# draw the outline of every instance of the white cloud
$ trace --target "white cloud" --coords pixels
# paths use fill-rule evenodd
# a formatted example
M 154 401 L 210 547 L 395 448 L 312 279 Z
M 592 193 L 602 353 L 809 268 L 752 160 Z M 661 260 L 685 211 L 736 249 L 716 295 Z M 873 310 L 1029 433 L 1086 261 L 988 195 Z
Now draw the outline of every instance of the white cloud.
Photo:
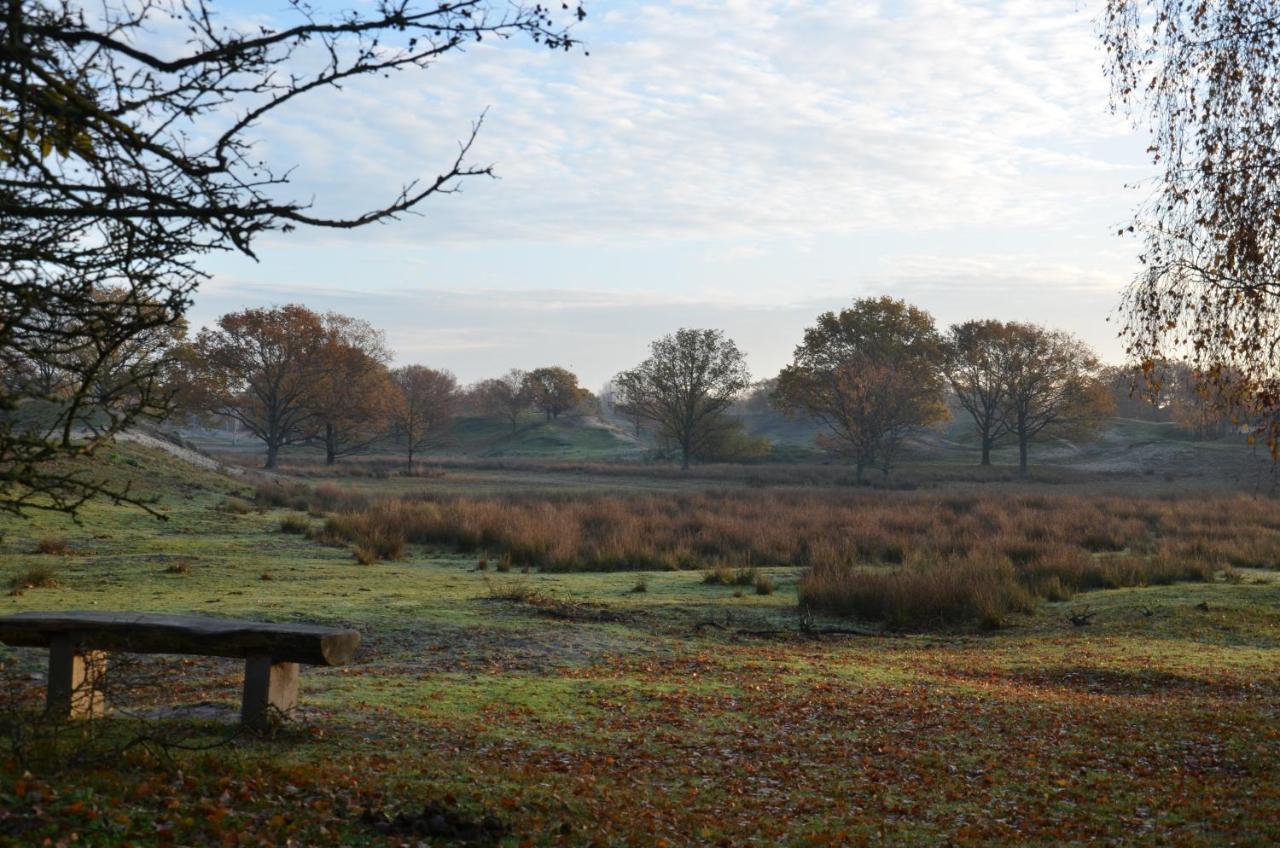
M 648 340 L 682 326 L 721 326 L 749 352 L 757 374 L 775 373 L 817 312 L 884 291 L 930 308 L 942 324 L 974 317 L 1031 320 L 1076 331 L 1112 359 L 1120 355 L 1113 327 L 1103 322 L 1132 271 L 1134 245 L 1113 238 L 1135 199 L 1124 186 L 1147 175 L 1142 141 L 1107 110 L 1108 92 L 1092 21 L 1076 0 L 655 0 L 635 3 L 593 3 L 582 31 L 592 56 L 556 54 L 514 42 L 476 45 L 428 70 L 359 82 L 299 105 L 262 127 L 265 154 L 280 164 L 298 163 L 296 191 L 326 213 L 346 213 L 385 202 L 406 178 L 435 176 L 479 113 L 490 108 L 472 161 L 495 164 L 501 179 L 469 181 L 462 194 L 428 201 L 419 217 L 351 233 L 308 231 L 263 240 L 261 266 L 216 258 L 212 266 L 221 282 L 200 294 L 198 321 L 241 306 L 296 301 L 358 315 L 385 327 L 401 359 L 449 367 L 465 381 L 550 360 L 577 367 L 592 386 L 641 358 Z
M 890 226 L 929 232 L 955 225 L 1002 227 L 1051 226 L 1125 201 L 1121 185 L 1140 160 L 1138 142 L 1104 157 L 1101 143 L 1126 135 L 1124 124 L 1106 114 L 1107 91 L 1090 21 L 1073 0 L 986 3 L 930 0 L 878 4 L 831 0 L 777 0 L 773 2 L 673 1 L 612 7 L 582 28 L 592 56 L 555 54 L 511 43 L 478 45 L 426 71 L 366 81 L 267 125 L 273 153 L 300 160 L 299 186 L 315 187 L 323 209 L 369 206 L 387 198 L 405 175 L 433 175 L 483 108 L 491 107 L 474 161 L 496 163 L 501 181 L 471 183 L 462 197 L 442 198 L 424 208 L 426 218 L 360 236 L 432 243 L 508 239 L 602 240 L 636 238 L 804 236 Z

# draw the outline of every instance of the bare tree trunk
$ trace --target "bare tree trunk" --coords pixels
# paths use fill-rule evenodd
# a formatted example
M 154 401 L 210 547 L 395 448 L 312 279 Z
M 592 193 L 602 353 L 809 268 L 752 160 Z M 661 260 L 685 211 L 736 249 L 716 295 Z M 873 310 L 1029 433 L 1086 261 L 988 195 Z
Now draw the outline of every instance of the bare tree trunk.
M 981 451 L 981 466 L 991 466 L 991 451 L 992 449 L 991 440 L 987 437 L 983 435 Z
M 1019 432 L 1019 472 L 1026 473 L 1028 469 L 1028 439 L 1025 432 Z
M 266 455 L 263 468 L 267 469 L 275 469 L 277 465 L 279 445 L 272 441 L 268 441 Z
M 326 448 L 326 466 L 332 466 L 336 464 L 337 454 L 337 437 L 335 428 L 330 422 L 326 426 L 326 436 L 325 440 Z

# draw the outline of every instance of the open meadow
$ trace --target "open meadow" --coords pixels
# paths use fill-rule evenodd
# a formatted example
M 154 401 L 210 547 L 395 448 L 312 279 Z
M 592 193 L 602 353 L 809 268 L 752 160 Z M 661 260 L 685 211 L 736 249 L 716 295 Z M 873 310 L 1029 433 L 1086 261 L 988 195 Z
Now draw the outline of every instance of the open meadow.
M 276 732 L 256 737 L 234 731 L 241 666 L 233 661 L 148 656 L 121 667 L 110 718 L 52 730 L 20 718 L 41 697 L 45 651 L 5 649 L 7 735 L 0 795 L 0 841 L 5 844 L 344 845 L 457 844 L 564 845 L 1089 844 L 1268 845 L 1280 840 L 1280 507 L 1266 492 L 1062 471 L 1028 482 L 958 480 L 926 467 L 909 489 L 851 489 L 836 467 L 703 468 L 685 476 L 652 466 L 443 463 L 414 478 L 360 469 L 267 477 L 199 469 L 156 449 L 120 443 L 99 467 L 155 497 L 162 523 L 135 508 L 89 503 L 78 526 L 57 515 L 4 521 L 0 563 L 9 590 L 0 610 L 139 609 L 353 626 L 365 636 L 354 666 L 304 669 L 300 713 Z
M 3 0 L 0 16 L 0 848 L 664 848 L 1280 846 L 1280 0 L 951 0 L 947 2 L 479 0 Z

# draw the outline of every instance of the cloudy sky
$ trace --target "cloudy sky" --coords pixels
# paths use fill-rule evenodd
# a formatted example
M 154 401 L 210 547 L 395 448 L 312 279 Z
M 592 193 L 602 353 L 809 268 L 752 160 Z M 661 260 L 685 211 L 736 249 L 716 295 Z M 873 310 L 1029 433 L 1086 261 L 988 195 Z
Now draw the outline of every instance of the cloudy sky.
M 385 329 L 398 360 L 449 368 L 466 382 L 516 367 L 568 364 L 592 387 L 643 358 L 648 340 L 683 326 L 722 327 L 748 352 L 754 375 L 776 374 L 815 315 L 861 296 L 891 293 L 931 310 L 941 325 L 973 317 L 1027 320 L 1072 330 L 1112 360 L 1121 356 L 1110 316 L 1135 269 L 1136 243 L 1115 236 L 1141 197 L 1145 139 L 1111 113 L 1094 22 L 1097 0 L 884 0 L 660 0 L 652 2 L 592 1 L 578 33 L 590 52 L 565 55 L 514 42 L 475 45 L 428 70 L 361 82 L 283 113 L 260 129 L 260 151 L 274 164 L 295 164 L 294 196 L 313 197 L 319 212 L 345 213 L 389 200 L 406 177 L 432 176 L 449 162 L 472 122 L 488 109 L 472 162 L 493 165 L 501 179 L 468 181 L 461 194 L 431 200 L 417 217 L 352 233 L 297 232 L 260 241 L 259 260 L 218 257 L 195 306 L 197 325 L 244 306 L 299 302 L 364 318 Z M 229 13 L 271 14 L 269 1 L 222 6 Z

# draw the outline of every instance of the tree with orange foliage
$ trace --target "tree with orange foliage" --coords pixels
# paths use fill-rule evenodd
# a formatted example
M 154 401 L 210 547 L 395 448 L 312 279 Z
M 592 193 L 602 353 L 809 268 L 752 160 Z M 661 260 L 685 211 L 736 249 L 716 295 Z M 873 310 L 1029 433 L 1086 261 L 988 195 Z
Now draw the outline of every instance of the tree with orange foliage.
M 548 421 L 579 405 L 590 393 L 581 387 L 577 376 L 563 367 L 553 366 L 534 369 L 527 374 L 525 380 L 531 402 L 543 412 Z
M 819 444 L 832 452 L 848 456 L 855 464 L 857 481 L 861 482 L 866 468 L 877 464 L 887 476 L 907 438 L 923 428 L 948 418 L 940 366 L 942 343 L 930 314 L 902 301 L 888 296 L 856 300 L 851 308 L 820 315 L 815 325 L 806 330 L 803 343 L 796 348 L 792 363 L 779 374 L 774 399 L 783 411 L 808 413 L 826 425 L 827 431 L 819 437 Z
M 451 426 L 453 410 L 458 397 L 458 385 L 454 374 L 420 365 L 408 365 L 390 371 L 391 390 L 388 407 L 388 421 L 390 433 L 406 450 L 406 468 L 412 472 L 415 453 L 443 444 Z
M 216 328 L 204 328 L 195 339 L 193 356 L 187 358 L 192 372 L 188 384 L 194 405 L 206 411 L 231 417 L 264 442 L 266 450 L 264 468 L 276 468 L 281 447 L 312 439 L 318 419 L 314 401 L 324 382 L 326 367 L 324 355 L 330 336 L 322 316 L 305 307 L 297 304 L 267 309 L 250 309 L 221 316 Z
M 1029 324 L 1011 322 L 1006 325 L 1005 356 L 1005 391 L 1009 428 L 1019 446 L 1019 470 L 1027 471 L 1029 445 L 1034 440 L 1051 436 L 1070 438 L 1092 437 L 1114 410 L 1114 403 L 1104 383 L 1099 378 L 1100 364 L 1092 349 L 1070 334 Z
M 384 334 L 364 321 L 335 313 L 328 313 L 323 318 L 326 336 L 321 352 L 322 375 L 309 401 L 317 420 L 317 439 L 325 448 L 327 466 L 335 464 L 339 457 L 363 452 L 385 433 L 386 407 L 390 393 L 386 363 L 391 357 L 385 346 Z

